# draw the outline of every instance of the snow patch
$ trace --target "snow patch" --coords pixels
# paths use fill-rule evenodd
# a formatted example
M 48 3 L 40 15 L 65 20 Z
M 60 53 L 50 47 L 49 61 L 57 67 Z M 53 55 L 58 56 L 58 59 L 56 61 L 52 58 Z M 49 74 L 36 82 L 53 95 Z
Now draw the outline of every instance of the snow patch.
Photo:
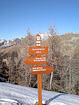
M 34 104 L 33 102 L 34 105 L 37 101 L 38 103 L 38 100 L 34 100 Z M 45 102 L 46 101 L 42 100 L 42 104 L 45 104 Z
M 51 102 L 47 105 L 66 105 L 66 104 L 59 102 Z
M 17 102 L 23 105 L 34 105 L 35 102 L 38 102 L 38 89 L 35 88 L 25 87 L 17 85 L 10 84 L 8 83 L 0 82 L 0 103 L 1 101 L 0 105 L 17 105 L 16 102 Z M 75 95 L 65 94 L 55 92 L 42 90 L 42 98 L 43 102 L 42 102 L 43 104 L 46 103 L 46 105 L 79 105 L 79 96 Z M 12 100 L 13 102 L 10 101 Z
M 0 105 L 15 105 L 20 104 L 16 101 L 11 99 L 0 99 Z

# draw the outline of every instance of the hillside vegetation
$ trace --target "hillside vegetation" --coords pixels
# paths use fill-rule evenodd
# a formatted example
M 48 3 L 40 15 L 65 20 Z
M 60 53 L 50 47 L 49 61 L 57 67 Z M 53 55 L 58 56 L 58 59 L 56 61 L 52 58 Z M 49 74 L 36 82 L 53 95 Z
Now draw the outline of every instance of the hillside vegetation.
M 46 74 L 42 75 L 42 85 L 43 89 L 52 90 L 67 93 L 75 94 L 79 95 L 79 34 L 67 33 L 69 34 L 61 35 L 62 36 L 55 35 L 51 35 L 48 39 L 44 40 L 42 40 L 42 46 L 48 46 L 49 50 L 48 56 L 47 58 L 48 62 L 47 65 L 50 65 L 55 68 L 54 72 L 50 74 Z M 27 38 L 22 39 L 20 45 L 12 46 L 7 48 L 1 49 L 0 50 L 0 81 L 3 81 L 16 84 L 22 85 L 30 87 L 37 87 L 37 79 L 36 75 L 32 75 L 31 70 L 31 66 L 24 64 L 24 59 L 28 56 L 28 48 L 31 46 L 35 46 L 35 37 L 29 34 L 25 37 Z

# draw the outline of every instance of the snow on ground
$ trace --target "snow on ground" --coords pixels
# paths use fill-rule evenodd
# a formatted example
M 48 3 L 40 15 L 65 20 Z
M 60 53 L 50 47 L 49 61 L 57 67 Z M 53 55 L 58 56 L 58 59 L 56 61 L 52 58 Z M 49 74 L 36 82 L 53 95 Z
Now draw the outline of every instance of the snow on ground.
M 22 104 L 23 105 L 34 105 L 34 104 L 38 99 L 38 89 L 28 87 L 18 86 L 20 85 L 15 85 L 7 83 L 2 83 L 1 81 L 0 86 L 0 105 L 17 105 L 16 103 L 18 102 Z M 79 96 L 75 95 L 65 94 L 49 91 L 47 91 L 43 90 L 42 93 L 43 97 L 42 95 L 43 102 L 47 103 L 45 104 L 48 105 L 79 105 Z

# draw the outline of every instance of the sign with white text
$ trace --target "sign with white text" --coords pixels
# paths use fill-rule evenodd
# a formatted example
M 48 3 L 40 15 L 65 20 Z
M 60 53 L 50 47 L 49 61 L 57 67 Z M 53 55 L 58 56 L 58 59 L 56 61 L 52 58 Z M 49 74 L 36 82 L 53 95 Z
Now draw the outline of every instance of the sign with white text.
M 46 56 L 42 56 L 38 57 L 27 57 L 24 61 L 26 64 L 31 65 L 40 65 L 48 63 L 47 62 L 47 60 Z
M 47 74 L 51 73 L 54 69 L 53 67 L 49 66 L 34 66 L 36 67 L 32 67 L 32 74 L 40 74 L 38 73 L 43 74 L 47 73 Z
M 30 47 L 29 50 L 29 55 L 35 55 L 40 54 L 38 55 L 48 54 L 48 47 L 44 47 L 38 46 L 39 47 L 35 46 L 37 47 Z

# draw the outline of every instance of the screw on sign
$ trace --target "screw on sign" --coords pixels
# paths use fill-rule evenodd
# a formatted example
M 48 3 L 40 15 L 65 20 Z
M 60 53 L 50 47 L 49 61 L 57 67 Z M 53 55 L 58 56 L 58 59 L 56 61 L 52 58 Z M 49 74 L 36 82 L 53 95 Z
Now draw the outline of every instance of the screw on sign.
M 30 65 L 34 65 L 32 68 L 32 74 L 37 74 L 38 84 L 38 93 L 39 103 L 38 101 L 39 105 L 42 105 L 42 85 L 41 74 L 43 74 L 47 73 L 48 75 L 50 73 L 55 69 L 50 66 L 42 66 L 42 64 L 47 64 L 47 59 L 46 54 L 48 54 L 48 47 L 44 47 L 40 46 L 41 42 L 41 38 L 39 34 L 37 34 L 36 37 L 36 46 L 34 47 L 29 47 L 29 55 L 37 55 L 34 57 L 28 57 L 23 61 L 27 64 Z

